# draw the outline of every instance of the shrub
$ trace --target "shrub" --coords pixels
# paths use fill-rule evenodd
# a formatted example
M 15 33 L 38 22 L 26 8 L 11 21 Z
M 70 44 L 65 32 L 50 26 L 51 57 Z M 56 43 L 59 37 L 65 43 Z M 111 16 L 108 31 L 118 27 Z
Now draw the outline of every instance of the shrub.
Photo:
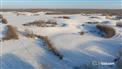
M 66 16 L 62 16 L 64 17 L 58 17 L 61 18 L 66 19 L 70 19 L 70 17 Z
M 98 24 L 100 22 L 85 22 L 88 24 Z
M 80 33 L 79 31 L 80 35 L 81 35 L 85 34 L 84 33 L 82 30 Z
M 4 18 L 3 17 L 0 13 L 0 19 Z
M 121 27 L 122 27 L 122 22 L 118 22 L 117 21 L 116 26 Z
M 114 20 L 118 20 L 122 19 L 122 16 L 116 16 L 112 19 Z
M 50 51 L 56 56 L 60 59 L 63 59 L 63 55 L 54 47 L 50 41 L 47 36 L 37 36 L 36 34 L 36 38 L 37 37 L 44 40 L 47 44 L 49 46 L 47 46 L 49 51 Z
M 110 38 L 116 34 L 115 30 L 111 27 L 110 26 L 102 25 L 96 25 L 96 26 L 99 30 L 104 32 L 106 34 L 104 35 L 103 36 L 103 37 Z
M 52 27 L 57 25 L 57 22 L 54 20 L 42 21 L 44 20 L 39 20 L 37 21 L 32 22 L 25 24 L 22 25 L 25 26 L 32 26 L 45 27 Z
M 7 19 L 3 18 L 2 19 L 2 23 L 7 24 L 8 23 Z
M 69 19 L 71 18 L 67 16 L 63 16 L 64 19 Z
M 4 40 L 17 39 L 18 39 L 18 36 L 15 29 L 10 25 L 7 25 L 8 29 L 8 30 L 4 38 L 2 39 Z
M 61 16 L 57 17 L 53 17 L 56 18 L 61 18 L 66 19 L 70 19 L 70 17 L 66 16 Z
M 58 57 L 60 58 L 58 59 L 63 59 L 63 55 L 60 55 L 62 54 L 58 52 L 58 50 L 54 47 L 53 46 L 50 41 L 50 39 L 49 41 L 47 36 L 45 36 L 44 39 L 47 43 L 48 44 L 48 48 L 51 52 L 52 50 L 52 53 Z
M 100 17 L 92 16 L 90 17 L 88 18 L 98 18 Z
M 33 32 L 34 31 L 28 30 L 30 29 L 25 29 L 24 32 L 24 36 L 28 37 L 29 38 L 34 38 L 35 36 Z

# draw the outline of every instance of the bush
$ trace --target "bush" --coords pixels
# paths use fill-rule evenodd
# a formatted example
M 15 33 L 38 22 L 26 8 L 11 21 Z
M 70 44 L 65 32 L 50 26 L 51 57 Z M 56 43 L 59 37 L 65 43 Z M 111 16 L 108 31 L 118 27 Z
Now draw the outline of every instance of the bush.
M 112 19 L 114 20 L 118 20 L 122 19 L 122 16 L 116 16 L 116 17 Z
M 36 37 L 42 39 L 47 43 L 47 47 L 49 51 L 50 51 L 56 56 L 60 59 L 63 59 L 63 55 L 54 47 L 50 41 L 47 36 L 40 36 L 36 35 Z
M 96 25 L 96 26 L 99 30 L 104 32 L 106 34 L 104 35 L 102 36 L 108 38 L 109 38 L 113 37 L 116 33 L 114 29 L 112 27 L 104 25 Z
M 67 16 L 61 16 L 57 18 L 69 19 L 71 18 Z
M 22 25 L 25 26 L 32 26 L 45 27 L 53 27 L 57 25 L 57 22 L 54 20 L 42 21 L 44 20 L 39 20 L 37 21 L 32 22 L 25 24 Z
M 45 38 L 44 36 L 44 40 L 47 42 L 48 46 L 48 48 L 51 52 L 52 50 L 52 53 L 58 57 L 60 58 L 58 59 L 63 59 L 63 55 L 61 55 L 55 47 L 53 47 L 50 41 L 50 39 L 49 41 L 47 35 Z
M 122 22 L 118 22 L 117 21 L 116 26 L 121 27 L 122 27 Z
M 88 24 L 98 24 L 100 22 L 85 22 Z
M 7 24 L 8 23 L 7 19 L 3 18 L 2 19 L 2 23 Z
M 84 33 L 82 30 L 80 33 L 79 31 L 80 35 L 81 35 L 85 34 Z
M 0 19 L 4 18 L 3 17 L 0 13 Z
M 28 37 L 29 38 L 34 38 L 35 36 L 33 32 L 34 31 L 28 30 L 30 29 L 25 29 L 24 32 L 24 36 Z
M 18 36 L 15 29 L 10 25 L 7 25 L 8 29 L 8 30 L 4 38 L 2 39 L 4 40 L 17 39 L 18 39 Z

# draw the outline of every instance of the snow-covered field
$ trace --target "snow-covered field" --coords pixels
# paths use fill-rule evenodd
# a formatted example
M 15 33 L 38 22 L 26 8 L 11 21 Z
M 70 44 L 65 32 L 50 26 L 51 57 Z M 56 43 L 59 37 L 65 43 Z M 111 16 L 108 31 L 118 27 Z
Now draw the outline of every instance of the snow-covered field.
M 83 15 L 79 14 L 65 15 L 48 15 L 43 12 L 32 13 L 28 12 L 19 12 L 19 16 L 17 13 L 9 12 L 1 12 L 4 18 L 8 19 L 8 25 L 12 25 L 17 31 L 18 36 L 19 34 L 19 39 L 13 40 L 14 39 L 2 41 L 0 46 L 1 56 L 1 61 L 0 65 L 1 69 L 118 69 L 116 63 L 114 63 L 114 59 L 118 58 L 118 54 L 122 49 L 122 27 L 117 27 L 116 24 L 117 20 L 108 19 L 104 16 L 102 15 L 92 14 L 88 16 Z M 28 38 L 24 36 L 21 32 L 26 33 L 27 31 L 31 31 L 34 34 L 42 36 L 47 36 L 49 41 L 52 45 L 63 57 L 64 58 L 60 59 L 47 48 L 45 48 L 46 44 L 43 39 L 35 38 L 37 37 L 32 38 Z M 115 29 L 116 33 L 113 37 L 109 38 L 105 38 L 100 35 L 105 33 L 100 31 L 96 26 L 98 24 L 91 24 L 88 22 L 93 22 L 91 23 L 97 22 L 103 25 L 107 25 Z M 42 20 L 46 21 L 51 20 L 55 20 L 59 26 L 60 25 L 65 24 L 65 26 L 47 27 L 39 27 L 31 25 L 32 26 L 23 26 L 23 24 L 26 24 L 30 22 L 36 21 L 37 20 Z M 4 36 L 4 32 L 6 31 L 6 25 L 1 22 L 0 25 L 1 25 L 0 34 L 0 38 L 1 40 Z M 66 19 L 62 17 L 65 16 L 70 18 Z M 81 35 L 80 32 L 85 32 Z

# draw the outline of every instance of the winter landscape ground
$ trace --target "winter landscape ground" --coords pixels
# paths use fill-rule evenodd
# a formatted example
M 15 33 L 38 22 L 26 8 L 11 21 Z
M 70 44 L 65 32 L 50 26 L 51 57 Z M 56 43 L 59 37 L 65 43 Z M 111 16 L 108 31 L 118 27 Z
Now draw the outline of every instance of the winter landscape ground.
M 0 12 L 0 27 L 1 25 L 0 34 L 1 43 L 0 48 L 1 53 L 0 56 L 1 60 L 0 61 L 0 68 L 3 69 L 122 69 L 122 16 L 116 15 L 104 15 L 101 13 L 94 13 L 90 14 L 86 13 L 68 14 L 48 14 L 54 12 L 50 11 L 42 11 L 30 12 L 22 11 L 24 12 L 14 11 L 6 11 L 4 12 Z

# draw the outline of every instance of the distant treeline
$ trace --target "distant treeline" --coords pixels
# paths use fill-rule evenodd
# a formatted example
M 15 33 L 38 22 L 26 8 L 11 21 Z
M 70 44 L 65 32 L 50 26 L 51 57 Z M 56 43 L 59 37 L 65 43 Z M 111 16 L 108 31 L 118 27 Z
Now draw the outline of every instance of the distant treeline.
M 89 14 L 94 13 L 98 13 L 99 15 L 99 13 L 111 15 L 117 15 L 122 16 L 122 9 L 0 9 L 0 11 L 6 12 L 9 11 L 13 11 L 26 12 L 33 12 L 46 11 L 51 11 L 46 14 L 71 14 L 85 13 Z M 52 13 L 52 12 L 53 12 L 54 13 Z

